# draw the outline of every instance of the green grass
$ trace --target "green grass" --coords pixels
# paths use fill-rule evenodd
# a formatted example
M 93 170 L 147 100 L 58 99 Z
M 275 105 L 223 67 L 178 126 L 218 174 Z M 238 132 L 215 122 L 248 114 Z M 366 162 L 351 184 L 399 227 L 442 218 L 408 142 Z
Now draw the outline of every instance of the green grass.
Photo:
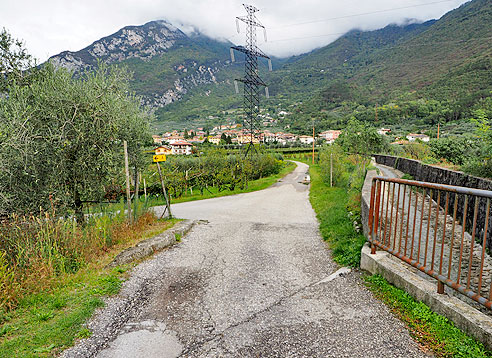
M 37 294 L 32 294 L 21 299 L 15 309 L 8 311 L 0 311 L 0 358 L 21 357 L 49 357 L 56 356 L 65 349 L 73 345 L 76 339 L 89 337 L 92 333 L 83 325 L 92 315 L 96 308 L 103 306 L 103 297 L 118 293 L 126 276 L 126 272 L 130 265 L 115 268 L 111 270 L 105 268 L 115 255 L 127 247 L 132 246 L 142 240 L 156 235 L 173 226 L 179 219 L 172 220 L 161 220 L 137 230 L 124 233 L 129 238 L 120 244 L 116 245 L 74 274 L 65 274 L 53 279 L 52 283 L 48 285 Z
M 123 277 L 124 269 L 116 269 L 112 271 L 89 269 L 69 279 L 57 289 L 51 292 L 45 292 L 30 296 L 21 301 L 17 309 L 8 313 L 0 315 L 0 357 L 42 357 L 55 356 L 65 348 L 71 346 L 76 338 L 82 338 L 90 336 L 90 331 L 82 325 L 91 316 L 96 308 L 103 306 L 102 296 L 114 294 L 119 291 Z
M 354 228 L 353 221 L 350 217 L 347 208 L 350 196 L 349 192 L 344 188 L 330 187 L 322 181 L 319 172 L 319 167 L 311 164 L 310 169 L 311 182 L 310 199 L 312 206 L 316 213 L 320 226 L 320 231 L 323 239 L 327 241 L 332 251 L 333 260 L 339 264 L 345 266 L 358 267 L 360 263 L 361 249 L 366 240 L 362 233 L 357 233 Z
M 465 358 L 492 357 L 492 352 L 485 349 L 483 344 L 468 336 L 446 318 L 433 312 L 430 308 L 421 302 L 417 301 L 404 291 L 391 285 L 383 278 L 379 275 L 375 275 L 365 277 L 367 285 L 376 297 L 380 299 L 391 308 L 395 315 L 399 317 L 407 326 L 411 334 L 418 342 L 432 350 L 436 357 L 461 357 Z

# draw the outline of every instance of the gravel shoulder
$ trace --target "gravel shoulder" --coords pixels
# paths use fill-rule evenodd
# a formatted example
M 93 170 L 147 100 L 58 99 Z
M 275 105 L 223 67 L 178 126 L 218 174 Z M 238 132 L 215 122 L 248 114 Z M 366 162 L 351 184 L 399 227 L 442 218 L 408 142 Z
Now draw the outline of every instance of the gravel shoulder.
M 425 357 L 404 326 L 365 287 L 357 272 L 340 269 L 331 259 L 330 254 L 318 231 L 318 224 L 308 199 L 309 186 L 302 184 L 308 168 L 306 164 L 298 163 L 296 170 L 268 189 L 251 193 L 173 205 L 173 214 L 182 218 L 207 221 L 196 225 L 180 243 L 136 267 L 119 295 L 108 300 L 107 306 L 89 323 L 94 335 L 64 353 L 65 357 L 326 357 Z

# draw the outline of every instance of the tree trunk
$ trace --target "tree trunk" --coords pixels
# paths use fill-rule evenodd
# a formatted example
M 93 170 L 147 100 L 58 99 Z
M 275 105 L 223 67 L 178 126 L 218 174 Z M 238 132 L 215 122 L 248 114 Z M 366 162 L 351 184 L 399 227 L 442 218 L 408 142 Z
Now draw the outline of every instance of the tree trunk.
M 85 219 L 83 211 L 83 204 L 80 197 L 80 193 L 76 190 L 75 189 L 74 198 L 74 202 L 75 218 L 78 224 L 83 225 L 85 224 Z

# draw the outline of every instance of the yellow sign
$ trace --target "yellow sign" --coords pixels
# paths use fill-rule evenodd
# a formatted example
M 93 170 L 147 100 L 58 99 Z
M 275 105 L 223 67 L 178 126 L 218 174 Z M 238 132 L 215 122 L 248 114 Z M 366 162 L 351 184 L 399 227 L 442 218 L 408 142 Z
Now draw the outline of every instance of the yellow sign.
M 158 155 L 154 155 L 153 158 L 153 162 L 159 162 L 166 161 L 166 155 L 162 154 Z

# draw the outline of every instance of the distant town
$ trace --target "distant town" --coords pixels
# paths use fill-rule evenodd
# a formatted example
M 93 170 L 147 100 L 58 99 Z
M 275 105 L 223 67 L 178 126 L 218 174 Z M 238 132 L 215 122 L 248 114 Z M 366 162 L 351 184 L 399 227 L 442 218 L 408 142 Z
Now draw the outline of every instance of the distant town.
M 175 130 L 152 136 L 154 144 L 158 146 L 155 149 L 156 154 L 175 155 L 188 155 L 193 153 L 192 149 L 194 145 L 208 143 L 215 145 L 242 145 L 250 143 L 251 139 L 251 135 L 243 128 L 241 124 L 230 124 L 213 127 L 211 130 L 206 130 L 202 127 L 181 131 Z M 343 131 L 340 130 L 327 130 L 319 133 L 314 136 L 293 134 L 280 131 L 274 132 L 266 130 L 256 133 L 253 137 L 253 144 L 276 144 L 282 146 L 304 145 L 321 144 L 333 144 Z M 423 142 L 427 142 L 431 139 L 428 135 L 422 134 L 410 133 L 404 138 L 397 137 L 391 144 L 396 144 L 403 145 L 418 140 Z M 378 134 L 385 136 L 391 134 L 391 129 L 385 128 L 378 129 Z

